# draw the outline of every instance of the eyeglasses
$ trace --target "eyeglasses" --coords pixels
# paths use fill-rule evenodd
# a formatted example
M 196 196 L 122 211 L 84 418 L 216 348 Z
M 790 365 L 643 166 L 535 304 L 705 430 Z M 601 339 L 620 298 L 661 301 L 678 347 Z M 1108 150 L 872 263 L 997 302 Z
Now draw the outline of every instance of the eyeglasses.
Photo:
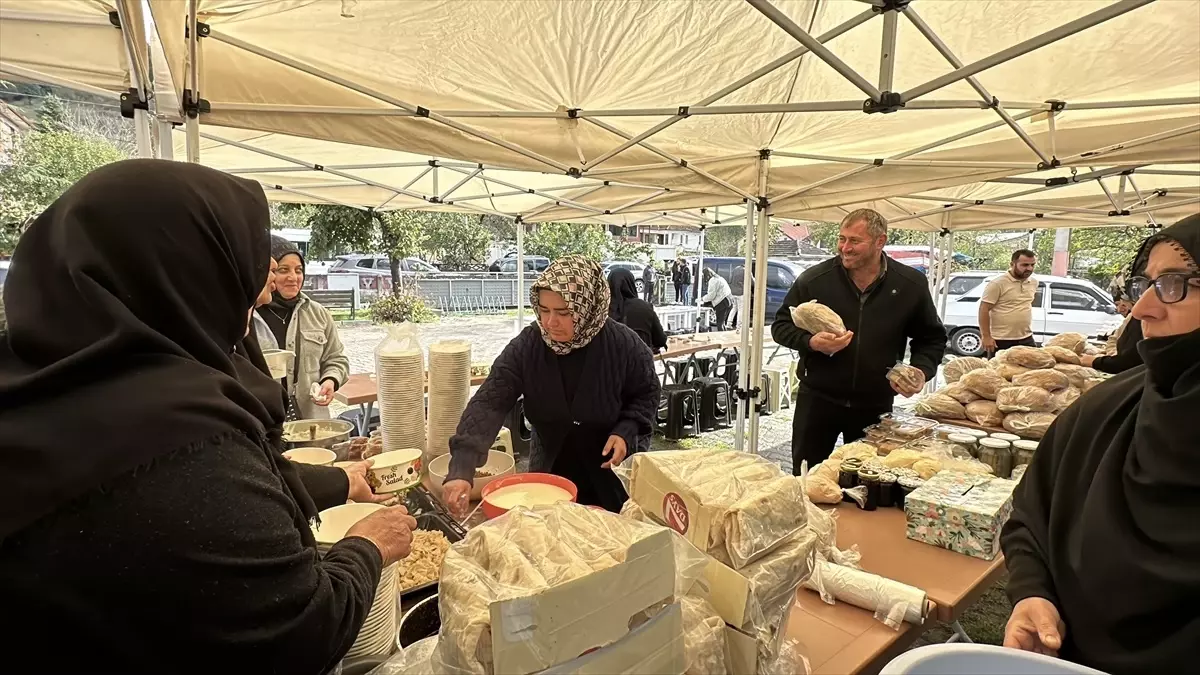
M 1152 285 L 1160 301 L 1166 304 L 1172 304 L 1184 300 L 1187 296 L 1188 288 L 1191 280 L 1200 279 L 1200 272 L 1173 272 L 1162 274 L 1154 280 L 1141 276 L 1132 277 L 1129 282 L 1128 289 L 1131 300 L 1135 303 Z

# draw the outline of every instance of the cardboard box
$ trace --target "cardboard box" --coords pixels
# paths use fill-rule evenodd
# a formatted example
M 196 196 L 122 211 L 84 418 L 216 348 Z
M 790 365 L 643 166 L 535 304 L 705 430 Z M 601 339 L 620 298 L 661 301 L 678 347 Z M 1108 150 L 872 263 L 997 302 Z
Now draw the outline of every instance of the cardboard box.
M 680 483 L 659 465 L 635 456 L 636 465 L 630 487 L 630 497 L 651 517 L 678 532 L 703 552 L 708 552 L 711 531 L 721 526 L 720 519 L 724 510 L 704 505 L 695 491 L 688 486 Z
M 911 539 L 986 560 L 994 559 L 1000 551 L 1000 531 L 1012 511 L 1012 493 L 1016 485 L 1015 481 L 977 474 L 943 471 L 935 475 L 905 498 L 906 536 Z
M 682 675 L 686 668 L 686 661 L 681 606 L 676 602 L 616 642 L 567 662 L 542 671 L 542 675 Z
M 725 647 L 726 665 L 729 675 L 757 675 L 758 644 L 755 638 L 727 625 L 725 629 Z
M 640 664 L 646 660 L 657 668 L 673 663 L 674 647 L 660 651 L 672 636 L 671 619 L 654 623 L 655 650 L 644 651 L 645 631 L 639 631 L 637 640 L 629 630 L 631 618 L 655 604 L 672 599 L 675 588 L 675 564 L 671 532 L 663 530 L 630 545 L 623 563 L 529 595 L 495 602 L 489 605 L 494 672 L 515 675 L 539 672 L 601 651 L 607 655 L 584 662 L 588 668 L 604 667 L 586 672 L 620 673 L 619 664 Z M 682 622 L 678 626 L 678 652 L 682 655 Z M 668 672 L 657 670 L 638 670 L 629 672 Z M 682 668 L 670 672 L 683 673 Z

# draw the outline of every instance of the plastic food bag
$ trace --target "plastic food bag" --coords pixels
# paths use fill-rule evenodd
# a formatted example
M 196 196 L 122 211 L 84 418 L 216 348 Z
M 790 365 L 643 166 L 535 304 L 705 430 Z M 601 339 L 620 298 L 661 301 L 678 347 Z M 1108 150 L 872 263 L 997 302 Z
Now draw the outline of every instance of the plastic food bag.
M 818 592 L 826 603 L 833 604 L 837 600 L 874 612 L 874 617 L 897 631 L 904 622 L 921 624 L 924 620 L 928 606 L 926 593 L 920 589 L 869 572 L 820 561 L 805 586 Z
M 921 415 L 944 419 L 965 419 L 965 409 L 961 403 L 953 398 L 942 394 L 934 394 L 922 398 L 915 404 L 914 411 Z
M 1057 416 L 1047 412 L 1020 412 L 1007 414 L 1003 421 L 1003 428 L 1010 432 L 1026 438 L 1041 439 Z
M 1060 413 L 1065 410 L 1078 399 L 1082 391 L 1073 385 L 1059 391 L 1052 393 L 1051 400 L 1054 407 L 1052 412 L 1056 413 Z
M 996 404 L 999 410 L 1004 413 L 1025 412 L 1048 412 L 1054 409 L 1049 392 L 1039 387 L 1027 386 L 1011 386 L 1000 390 L 997 397 Z
M 968 372 L 982 368 L 986 368 L 989 365 L 986 359 L 975 357 L 961 357 L 953 360 L 946 364 L 942 369 L 944 377 L 948 383 L 953 383 L 957 382 Z
M 934 393 L 946 395 L 964 405 L 981 398 L 979 395 L 973 392 L 960 382 L 955 382 L 944 387 Z
M 1058 363 L 1063 363 L 1077 365 L 1081 363 L 1079 355 L 1072 350 L 1064 347 L 1053 345 L 1045 345 L 1043 350 L 1052 355 Z
M 968 419 L 978 424 L 989 427 L 998 427 L 1003 423 L 1004 414 L 1000 410 L 995 402 L 987 400 L 981 400 L 970 403 L 965 406 L 966 415 Z
M 800 641 L 793 638 L 786 638 L 780 647 L 778 656 L 773 660 L 765 664 L 759 663 L 758 675 L 808 675 L 811 671 L 811 666 L 808 658 L 804 652 L 804 646 Z
M 919 369 L 901 362 L 897 362 L 886 374 L 887 379 L 901 389 L 916 390 L 922 388 L 925 383 L 924 373 Z
M 840 336 L 847 332 L 843 321 L 839 315 L 831 309 L 815 300 L 812 300 L 794 307 L 790 311 L 793 322 L 799 328 L 813 334 L 825 332 Z
M 1031 369 L 1052 368 L 1056 362 L 1054 356 L 1037 347 L 1021 346 L 1015 346 L 997 353 L 996 359 L 1002 362 L 1020 366 Z
M 1065 374 L 1053 369 L 1031 370 L 1016 376 L 1012 380 L 1014 385 L 1023 386 L 1036 386 L 1052 392 L 1068 388 L 1070 384 L 1069 378 Z
M 727 672 L 725 660 L 725 624 L 707 599 L 691 595 L 680 598 L 683 620 L 686 675 L 722 675 Z
M 1050 346 L 1066 348 L 1072 351 L 1078 355 L 1083 354 L 1087 344 L 1087 337 L 1081 333 L 1075 332 L 1067 332 L 1052 337 L 1046 341 L 1044 346 Z
M 431 658 L 437 646 L 438 636 L 432 636 L 413 643 L 392 656 L 372 670 L 368 675 L 437 675 L 431 662 Z
M 1028 372 L 1032 369 L 1026 367 L 1010 363 L 995 361 L 992 366 L 994 370 L 1006 380 L 1010 381 L 1017 376 Z
M 963 375 L 959 382 L 968 389 L 983 398 L 994 401 L 1000 389 L 1009 386 L 1009 382 L 992 368 L 973 370 Z

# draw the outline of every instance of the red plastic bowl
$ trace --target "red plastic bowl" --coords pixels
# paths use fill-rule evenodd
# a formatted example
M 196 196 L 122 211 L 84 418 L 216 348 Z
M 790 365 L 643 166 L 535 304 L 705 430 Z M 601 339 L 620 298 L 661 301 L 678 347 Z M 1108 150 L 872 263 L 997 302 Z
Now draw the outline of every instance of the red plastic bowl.
M 542 483 L 562 488 L 570 494 L 570 501 L 575 502 L 578 495 L 578 488 L 573 482 L 560 476 L 546 473 L 519 473 L 494 480 L 484 487 L 481 492 L 483 513 L 489 519 L 496 518 L 509 510 L 497 506 L 486 500 L 489 494 L 505 486 L 530 483 Z

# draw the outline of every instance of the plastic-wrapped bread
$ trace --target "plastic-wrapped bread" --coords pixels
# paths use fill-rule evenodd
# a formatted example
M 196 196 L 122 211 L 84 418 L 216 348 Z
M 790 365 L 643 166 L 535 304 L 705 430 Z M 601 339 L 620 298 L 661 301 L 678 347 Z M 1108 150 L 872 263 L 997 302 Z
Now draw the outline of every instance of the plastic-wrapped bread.
M 914 410 L 917 414 L 924 416 L 943 419 L 965 419 L 965 409 L 960 402 L 949 396 L 935 393 L 921 398 L 916 404 Z
M 981 368 L 988 367 L 988 360 L 976 357 L 963 357 L 952 360 L 942 368 L 943 375 L 948 383 L 957 383 L 965 373 Z
M 965 406 L 965 413 L 968 419 L 980 425 L 991 427 L 997 427 L 1001 426 L 1004 416 L 995 402 L 988 400 L 981 400 L 970 403 Z
M 1108 378 L 1102 377 L 1087 377 L 1084 381 L 1080 392 L 1086 392 L 1105 381 Z
M 1078 399 L 1082 392 L 1079 388 L 1072 385 L 1066 388 L 1056 392 L 1052 393 L 1051 398 L 1054 413 L 1060 413 L 1066 409 Z
M 1054 367 L 1056 361 L 1053 355 L 1039 348 L 1024 346 L 1015 346 L 997 353 L 996 359 L 1003 363 L 1007 363 L 1031 369 L 1050 368 Z
M 1087 346 L 1087 337 L 1081 333 L 1075 332 L 1067 332 L 1052 337 L 1045 342 L 1045 346 L 1049 346 L 1062 347 L 1070 350 L 1079 355 L 1083 354 Z
M 898 363 L 889 370 L 886 376 L 888 380 L 898 387 L 907 387 L 908 390 L 920 390 L 925 384 L 925 377 L 923 372 L 918 368 L 902 363 Z
M 685 675 L 723 675 L 727 672 L 725 660 L 725 623 L 707 599 L 694 595 L 688 595 L 678 599 L 681 605 L 684 634 L 684 647 L 686 668 Z
M 1006 380 L 1010 381 L 1017 376 L 1031 371 L 1031 369 L 1026 367 L 1010 363 L 999 361 L 995 361 L 992 366 L 992 369 L 999 374 Z
M 919 451 L 908 448 L 902 447 L 893 451 L 883 458 L 882 462 L 886 467 L 894 469 L 899 468 L 910 468 L 918 461 L 924 457 Z
M 1070 381 L 1066 375 L 1054 369 L 1031 370 L 1013 377 L 1012 381 L 1014 385 L 1023 386 L 1037 386 L 1052 392 L 1065 389 L 1070 386 Z
M 963 405 L 980 399 L 980 396 L 969 389 L 959 381 L 946 386 L 936 392 L 954 399 Z
M 1000 389 L 1009 385 L 1008 381 L 993 369 L 989 368 L 984 368 L 971 371 L 962 376 L 959 383 L 982 398 L 994 401 Z
M 1043 346 L 1043 350 L 1052 355 L 1058 363 L 1062 363 L 1076 365 L 1081 364 L 1080 356 L 1070 349 L 1061 346 L 1053 345 Z
M 843 335 L 846 331 L 844 323 L 840 316 L 831 309 L 815 300 L 812 300 L 794 307 L 790 311 L 794 324 L 801 329 L 813 334 L 821 332 L 827 332 L 839 336 Z
M 1051 413 L 1043 412 L 1019 412 L 1006 415 L 1002 423 L 1005 430 L 1023 437 L 1034 439 L 1041 439 L 1057 416 Z
M 807 524 L 806 511 L 800 506 L 805 498 L 801 479 L 794 476 L 782 476 L 758 487 L 731 505 L 725 514 L 723 530 L 726 550 L 736 569 L 740 569 L 767 553 L 785 539 L 795 534 Z
M 996 400 L 996 404 L 1000 411 L 1005 413 L 1024 412 L 1049 412 L 1054 408 L 1049 392 L 1039 387 L 1029 386 L 1011 386 L 1000 390 Z
M 1085 391 L 1085 383 L 1087 379 L 1100 377 L 1100 373 L 1092 368 L 1079 365 L 1061 363 L 1054 366 L 1054 370 L 1065 374 L 1068 378 L 1070 385 Z

